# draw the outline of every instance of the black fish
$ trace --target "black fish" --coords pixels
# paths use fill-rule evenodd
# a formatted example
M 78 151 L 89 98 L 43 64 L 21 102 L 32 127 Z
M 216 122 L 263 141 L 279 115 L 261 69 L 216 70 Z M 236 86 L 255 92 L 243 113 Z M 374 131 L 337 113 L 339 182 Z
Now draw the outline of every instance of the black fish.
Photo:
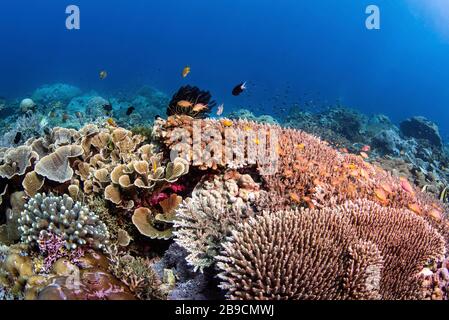
M 22 136 L 22 134 L 20 131 L 16 133 L 14 140 L 14 144 L 18 144 L 21 140 Z
M 51 133 L 51 132 L 50 128 L 46 127 L 43 129 L 43 130 L 46 135 L 50 135 Z
M 110 112 L 112 111 L 112 105 L 110 104 L 106 104 L 108 105 L 104 105 L 103 108 L 105 111 Z
M 131 107 L 128 108 L 126 112 L 126 115 L 129 116 L 134 112 L 135 108 L 131 106 Z
M 242 83 L 238 85 L 232 90 L 232 94 L 235 96 L 239 96 L 245 89 L 246 91 L 246 82 Z

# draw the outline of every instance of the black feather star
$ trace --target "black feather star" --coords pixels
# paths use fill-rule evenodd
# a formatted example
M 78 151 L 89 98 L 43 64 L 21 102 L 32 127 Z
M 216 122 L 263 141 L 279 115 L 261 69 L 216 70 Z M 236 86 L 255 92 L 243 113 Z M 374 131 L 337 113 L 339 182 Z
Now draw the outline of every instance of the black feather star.
M 209 91 L 202 91 L 197 87 L 188 85 L 180 88 L 176 94 L 172 98 L 167 109 L 167 116 L 178 115 L 186 115 L 190 116 L 194 118 L 202 119 L 208 117 L 212 109 L 212 108 L 216 106 L 216 102 L 212 100 L 212 97 Z

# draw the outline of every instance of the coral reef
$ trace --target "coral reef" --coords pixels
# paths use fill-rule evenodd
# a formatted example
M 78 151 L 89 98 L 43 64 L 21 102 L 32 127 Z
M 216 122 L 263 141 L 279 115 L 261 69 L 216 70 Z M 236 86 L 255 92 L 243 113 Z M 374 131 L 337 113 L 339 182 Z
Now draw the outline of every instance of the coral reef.
M 233 120 L 237 120 L 239 119 L 257 122 L 259 123 L 272 124 L 278 124 L 278 120 L 277 122 L 272 116 L 268 115 L 255 116 L 250 110 L 244 109 L 239 109 L 228 114 L 228 118 Z
M 113 95 L 95 92 L 83 92 L 69 85 L 57 84 L 39 88 L 32 96 L 34 106 L 18 108 L 20 100 L 0 100 L 8 112 L 0 121 L 2 135 L 0 153 L 0 299 L 55 299 L 59 300 L 168 299 L 448 299 L 449 211 L 448 201 L 449 157 L 436 125 L 422 118 L 409 119 L 399 128 L 383 115 L 367 116 L 340 106 L 315 112 L 296 109 L 280 124 L 270 116 L 257 116 L 244 109 L 229 113 L 227 118 L 207 119 L 215 104 L 210 93 L 191 86 L 183 87 L 171 98 L 151 87 Z M 160 117 L 165 108 L 168 119 Z

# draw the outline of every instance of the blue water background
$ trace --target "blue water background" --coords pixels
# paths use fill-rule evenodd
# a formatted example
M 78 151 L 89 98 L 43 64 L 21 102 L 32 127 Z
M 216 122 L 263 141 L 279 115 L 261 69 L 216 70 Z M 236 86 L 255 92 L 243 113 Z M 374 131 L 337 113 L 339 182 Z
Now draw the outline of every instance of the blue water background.
M 95 0 L 2 0 L 0 6 L 0 96 L 24 97 L 43 83 L 64 82 L 76 85 L 85 90 L 95 89 L 101 92 L 128 91 L 146 84 L 152 85 L 170 94 L 183 84 L 194 84 L 211 91 L 218 102 L 224 102 L 227 109 L 246 107 L 257 113 L 278 113 L 282 106 L 301 101 L 308 101 L 317 105 L 334 104 L 338 99 L 343 104 L 368 113 L 385 113 L 397 122 L 411 115 L 424 115 L 437 122 L 446 137 L 449 132 L 449 20 L 449 1 L 431 0 L 313 0 L 308 1 L 296 0 L 126 0 L 105 1 Z M 68 31 L 65 27 L 65 7 L 71 4 L 79 5 L 81 12 L 81 31 Z M 365 7 L 370 4 L 377 4 L 381 10 L 381 30 L 370 31 L 365 28 Z M 249 90 L 239 98 L 231 97 L 232 87 L 242 81 L 249 81 Z M 193 70 L 185 80 L 180 77 L 181 69 L 188 64 Z M 109 76 L 104 82 L 98 79 L 99 70 L 108 70 Z M 426 5 L 434 1 L 436 8 Z

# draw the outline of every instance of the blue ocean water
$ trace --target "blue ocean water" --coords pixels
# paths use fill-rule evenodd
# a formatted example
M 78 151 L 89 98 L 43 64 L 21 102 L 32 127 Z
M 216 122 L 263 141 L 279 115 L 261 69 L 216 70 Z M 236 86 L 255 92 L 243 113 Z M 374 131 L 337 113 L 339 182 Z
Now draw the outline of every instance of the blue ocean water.
M 219 0 L 115 0 L 111 1 L 91 0 L 56 1 L 52 0 L 3 0 L 0 5 L 0 96 L 23 97 L 44 83 L 66 82 L 87 90 L 110 91 L 134 89 L 144 84 L 152 85 L 170 94 L 186 83 L 197 85 L 212 92 L 217 102 L 223 102 L 228 109 L 245 107 L 257 113 L 277 113 L 281 104 L 307 99 L 319 105 L 331 104 L 338 100 L 344 105 L 358 109 L 366 113 L 385 113 L 396 122 L 412 115 L 423 115 L 437 122 L 445 137 L 449 133 L 448 112 L 449 92 L 449 24 L 449 0 L 316 0 L 312 1 L 286 0 L 243 0 L 239 1 Z M 81 13 L 81 29 L 69 31 L 65 27 L 66 7 L 72 4 L 79 6 Z M 380 8 L 381 30 L 367 30 L 365 26 L 366 6 L 374 4 Z M 249 90 L 238 98 L 231 96 L 232 87 L 243 81 L 248 81 Z M 191 66 L 193 72 L 183 80 L 179 73 L 185 65 Z M 109 75 L 107 81 L 98 80 L 98 70 L 107 70 Z

